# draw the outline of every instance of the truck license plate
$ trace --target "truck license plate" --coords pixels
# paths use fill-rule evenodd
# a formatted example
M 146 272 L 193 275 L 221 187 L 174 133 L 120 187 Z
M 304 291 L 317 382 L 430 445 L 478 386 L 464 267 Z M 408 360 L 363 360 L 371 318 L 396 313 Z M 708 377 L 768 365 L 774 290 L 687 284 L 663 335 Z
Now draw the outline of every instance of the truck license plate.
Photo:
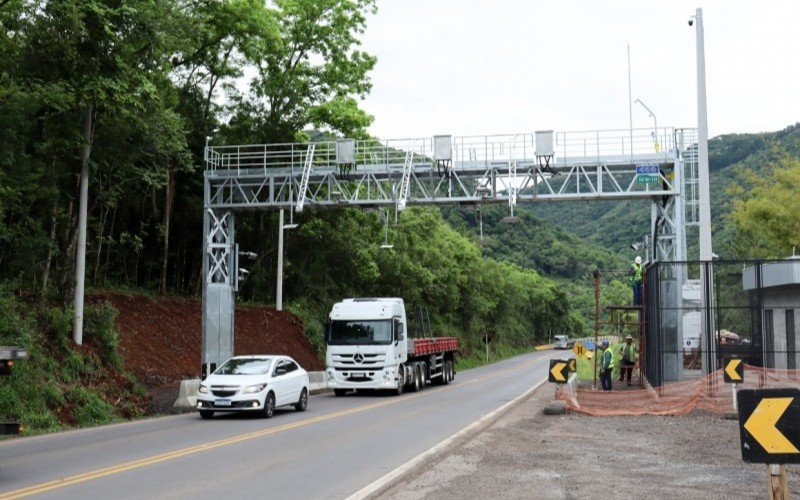
M 367 378 L 366 373 L 353 372 L 350 374 L 351 378 Z
M 229 399 L 216 399 L 215 402 L 215 406 L 231 406 L 231 400 Z

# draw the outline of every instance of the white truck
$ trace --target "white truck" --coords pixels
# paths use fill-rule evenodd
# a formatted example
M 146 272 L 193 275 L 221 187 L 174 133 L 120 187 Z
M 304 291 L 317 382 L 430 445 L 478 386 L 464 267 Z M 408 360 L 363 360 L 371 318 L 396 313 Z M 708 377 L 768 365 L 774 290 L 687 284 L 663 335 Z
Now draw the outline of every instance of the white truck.
M 427 383 L 448 384 L 455 377 L 455 355 L 458 348 L 458 339 L 453 337 L 408 338 L 406 313 L 403 298 L 350 298 L 334 304 L 328 320 L 325 336 L 327 346 L 326 357 L 326 374 L 328 387 L 334 389 L 336 396 L 344 396 L 349 390 L 389 390 L 399 395 L 407 388 L 415 392 L 423 389 Z

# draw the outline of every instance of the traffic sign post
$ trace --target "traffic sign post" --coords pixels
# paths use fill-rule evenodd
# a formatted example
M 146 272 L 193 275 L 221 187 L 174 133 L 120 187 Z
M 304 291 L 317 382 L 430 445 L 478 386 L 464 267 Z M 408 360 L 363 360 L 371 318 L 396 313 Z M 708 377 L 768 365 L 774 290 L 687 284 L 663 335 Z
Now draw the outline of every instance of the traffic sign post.
M 732 388 L 733 406 L 734 412 L 738 412 L 737 397 L 737 392 L 738 384 L 744 382 L 744 364 L 742 359 L 736 358 L 725 358 L 723 364 L 724 369 L 723 372 L 724 383 L 732 383 Z
M 550 367 L 548 375 L 548 381 L 555 384 L 554 387 L 554 400 L 558 400 L 558 391 L 559 385 L 567 383 L 570 371 L 570 362 L 574 363 L 574 359 L 567 360 L 555 359 L 550 359 Z
M 788 493 L 785 463 L 800 463 L 800 390 L 794 389 L 739 390 L 737 397 L 742 458 L 745 462 L 767 464 L 770 498 L 781 499 L 787 498 Z
M 744 364 L 742 359 L 736 358 L 725 358 L 724 363 L 723 377 L 725 383 L 731 383 L 736 384 L 744 382 Z
M 557 384 L 563 384 L 568 381 L 569 373 L 569 362 L 566 360 L 552 359 L 550 362 L 550 369 L 548 375 L 548 381 Z

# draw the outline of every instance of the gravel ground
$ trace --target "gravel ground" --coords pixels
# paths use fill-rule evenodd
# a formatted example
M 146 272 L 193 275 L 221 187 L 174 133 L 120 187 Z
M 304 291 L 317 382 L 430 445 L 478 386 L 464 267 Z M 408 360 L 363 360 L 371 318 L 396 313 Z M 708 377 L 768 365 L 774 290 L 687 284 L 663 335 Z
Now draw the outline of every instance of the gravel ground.
M 451 498 L 587 498 L 591 496 L 616 499 L 641 498 L 765 498 L 767 494 L 766 469 L 764 465 L 746 464 L 740 458 L 738 422 L 710 414 L 697 413 L 676 417 L 649 416 L 641 417 L 593 417 L 577 414 L 546 416 L 541 411 L 552 398 L 553 387 L 545 384 L 531 398 L 519 405 L 482 432 L 435 458 L 402 479 L 380 497 L 394 499 Z M 789 466 L 789 486 L 792 497 L 800 494 L 800 467 Z

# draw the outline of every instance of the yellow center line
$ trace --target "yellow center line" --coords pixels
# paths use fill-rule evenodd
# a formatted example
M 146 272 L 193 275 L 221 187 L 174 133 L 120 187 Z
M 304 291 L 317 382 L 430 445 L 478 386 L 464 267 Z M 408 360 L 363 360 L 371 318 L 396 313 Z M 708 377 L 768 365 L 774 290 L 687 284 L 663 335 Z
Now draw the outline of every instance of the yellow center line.
M 291 423 L 239 435 L 152 456 L 63 478 L 41 483 L 0 494 L 0 499 L 15 499 L 43 493 L 49 491 L 124 472 L 233 444 L 293 429 L 402 402 L 437 393 L 445 389 L 445 386 L 402 398 L 395 398 L 314 417 Z M 529 366 L 547 358 L 541 357 L 511 368 L 479 377 L 457 385 L 463 387 L 506 374 Z

